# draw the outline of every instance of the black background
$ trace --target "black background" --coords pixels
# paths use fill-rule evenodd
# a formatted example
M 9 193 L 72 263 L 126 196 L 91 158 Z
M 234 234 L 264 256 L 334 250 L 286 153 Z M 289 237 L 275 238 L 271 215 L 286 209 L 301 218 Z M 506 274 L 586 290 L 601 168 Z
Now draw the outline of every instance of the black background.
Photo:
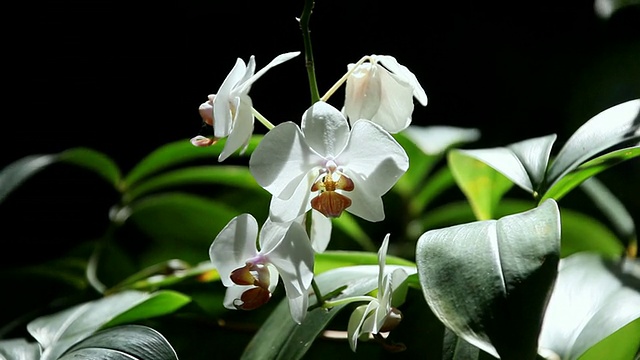
M 301 14 L 304 1 L 205 1 L 155 2 L 64 1 L 22 2 L 14 8 L 2 10 L 10 25 L 3 35 L 3 114 L 0 163 L 1 167 L 26 155 L 59 152 L 71 147 L 86 146 L 108 154 L 125 172 L 149 152 L 167 142 L 190 138 L 200 132 L 201 122 L 197 109 L 210 93 L 215 93 L 238 57 L 246 61 L 255 54 L 258 70 L 280 53 L 304 49 L 297 19 Z M 416 104 L 413 124 L 473 127 L 480 129 L 483 137 L 472 147 L 499 146 L 537 136 L 558 133 L 555 152 L 580 125 L 603 109 L 640 96 L 640 14 L 637 7 L 624 9 L 607 19 L 596 16 L 593 1 L 522 2 L 428 1 L 352 1 L 317 0 L 310 24 L 321 95 L 346 71 L 347 65 L 368 54 L 390 54 L 415 73 L 430 99 L 426 108 Z M 48 250 L 59 240 L 74 237 L 72 229 L 84 224 L 90 230 L 103 223 L 113 195 L 79 172 L 67 169 L 57 175 L 32 180 L 0 206 L 0 223 L 4 229 L 2 237 L 18 232 L 31 253 L 16 255 L 37 257 L 31 243 Z M 274 123 L 298 119 L 311 103 L 302 55 L 272 69 L 251 88 L 254 107 Z M 640 169 L 636 160 L 606 173 L 612 188 L 634 189 L 629 183 L 638 182 Z M 619 194 L 636 217 L 640 208 L 640 195 L 634 191 Z M 341 107 L 340 91 L 329 102 Z M 62 195 L 73 189 L 74 196 Z M 258 123 L 256 132 L 265 132 Z

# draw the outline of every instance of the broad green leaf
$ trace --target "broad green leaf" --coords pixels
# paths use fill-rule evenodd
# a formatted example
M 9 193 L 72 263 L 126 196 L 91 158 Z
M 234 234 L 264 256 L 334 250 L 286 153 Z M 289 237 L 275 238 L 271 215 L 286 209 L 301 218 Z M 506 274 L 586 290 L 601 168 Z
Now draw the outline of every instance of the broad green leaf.
M 172 259 L 156 264 L 154 264 L 128 277 L 112 288 L 106 291 L 108 294 L 125 290 L 134 290 L 149 291 L 159 288 L 167 287 L 183 281 L 196 278 L 197 281 L 206 282 L 219 280 L 219 274 L 209 261 L 204 261 L 193 267 L 183 261 L 176 259 Z
M 352 251 L 343 251 L 338 250 L 334 251 L 326 251 L 322 253 L 319 253 L 315 256 L 314 271 L 317 275 L 336 268 L 359 265 L 373 265 L 378 264 L 378 257 L 377 253 Z M 408 260 L 387 254 L 386 263 L 392 265 L 412 266 L 415 267 L 414 263 Z
M 640 319 L 636 319 L 615 332 L 589 349 L 577 359 L 582 360 L 620 359 L 633 359 L 638 356 L 638 349 L 640 349 Z
M 465 340 L 490 354 L 506 359 L 535 359 L 537 352 L 537 341 L 545 308 L 556 276 L 560 249 L 560 213 L 555 201 L 549 200 L 534 209 L 495 220 L 480 221 L 427 231 L 418 240 L 416 252 L 416 262 L 424 296 L 435 315 L 450 329 Z
M 231 219 L 237 215 L 237 211 L 219 202 L 202 197 L 183 193 L 164 193 L 156 195 L 149 196 L 121 210 L 121 215 L 116 215 L 120 220 L 124 219 L 155 241 L 162 243 L 145 252 L 144 264 L 151 264 L 174 258 L 179 258 L 190 263 L 197 263 L 208 258 L 206 250 L 215 236 Z
M 339 217 L 332 219 L 332 226 L 342 231 L 349 236 L 362 247 L 365 251 L 377 252 L 377 248 L 367 233 L 350 213 L 344 212 Z
M 567 173 L 550 186 L 547 191 L 543 194 L 541 202 L 549 198 L 554 198 L 557 202 L 565 195 L 586 180 L 611 167 L 620 163 L 640 156 L 640 146 L 633 146 L 608 153 L 588 161 Z
M 107 327 L 128 323 L 172 313 L 190 302 L 192 300 L 187 296 L 179 292 L 168 290 L 164 290 L 153 293 L 151 297 L 144 302 L 136 305 L 125 311 L 119 314 L 104 326 Z
M 165 337 L 154 329 L 145 326 L 137 325 L 125 325 L 99 331 L 93 335 L 85 339 L 68 350 L 59 360 L 85 359 L 118 360 L 177 360 L 178 357 L 175 351 Z
M 448 154 L 448 163 L 452 173 L 458 185 L 467 198 L 475 215 L 478 220 L 486 220 L 494 217 L 495 210 L 502 196 L 512 187 L 513 183 L 505 176 L 483 162 L 473 157 L 469 156 L 461 150 L 451 150 Z
M 66 150 L 58 154 L 59 161 L 75 165 L 91 171 L 98 175 L 115 187 L 119 186 L 121 179 L 121 173 L 119 168 L 111 158 L 100 152 L 87 148 L 71 148 L 73 149 Z
M 444 193 L 446 189 L 456 184 L 456 183 L 450 168 L 445 166 L 426 179 L 419 190 L 409 200 L 409 211 L 412 216 L 417 216 L 424 212 L 425 208 L 438 196 Z
M 40 359 L 40 349 L 38 344 L 34 342 L 29 342 L 25 339 L 7 339 L 3 340 L 0 340 L 0 359 L 4 359 L 11 360 L 15 359 L 18 360 L 36 360 Z
M 480 353 L 480 349 L 461 338 L 448 328 L 445 328 L 445 332 L 443 340 L 443 353 L 442 360 L 475 360 L 479 359 Z
M 564 360 L 572 360 L 577 359 L 592 347 L 632 322 L 640 318 L 640 278 L 630 273 L 627 267 L 639 267 L 638 260 L 609 261 L 594 253 L 581 252 L 562 259 L 559 266 L 559 274 L 547 308 L 540 336 L 540 347 L 553 351 Z M 640 332 L 634 337 L 618 345 L 626 347 L 637 345 Z
M 480 137 L 480 133 L 478 129 L 470 128 L 462 128 L 450 126 L 418 126 L 412 125 L 403 131 L 394 135 L 397 141 L 403 146 L 409 157 L 411 165 L 407 171 L 398 181 L 393 189 L 398 191 L 405 196 L 412 196 L 415 190 L 419 188 L 436 163 L 444 157 L 446 150 L 460 144 L 475 141 Z
M 302 358 L 318 335 L 329 323 L 349 302 L 346 301 L 329 309 L 318 307 L 308 312 L 306 317 L 300 325 L 296 324 L 291 318 L 286 298 L 274 310 L 263 324 L 247 346 L 241 359 L 258 359 L 262 360 L 273 359 L 282 359 L 293 360 Z M 333 301 L 366 294 L 377 288 L 379 265 L 360 265 L 351 267 L 342 267 L 327 271 L 317 276 L 316 281 L 323 294 L 327 294 L 339 288 L 346 286 L 338 296 L 331 300 Z M 390 272 L 397 268 L 402 268 L 410 274 L 415 273 L 415 267 L 387 265 L 384 270 Z
M 56 359 L 74 344 L 86 338 L 106 324 L 124 312 L 162 294 L 162 292 L 152 293 L 133 291 L 127 291 L 93 301 L 77 305 L 57 313 L 38 318 L 27 324 L 27 330 L 38 342 L 42 346 L 43 350 L 40 360 L 51 360 Z
M 464 150 L 459 150 L 459 152 L 467 156 L 472 157 L 490 166 L 508 178 L 515 184 L 534 195 L 538 188 L 543 182 L 549 159 L 552 146 L 557 137 L 554 133 L 546 136 L 524 140 L 504 147 L 500 147 L 484 149 Z
M 141 196 L 167 189 L 190 185 L 198 185 L 203 184 L 208 185 L 215 189 L 216 185 L 221 185 L 232 186 L 247 189 L 262 189 L 257 183 L 249 171 L 248 167 L 228 165 L 221 165 L 217 166 L 201 166 L 184 168 L 161 174 L 151 177 L 146 181 L 142 181 L 129 188 L 126 195 L 128 200 L 131 201 L 141 197 Z
M 148 155 L 137 164 L 125 177 L 125 182 L 128 186 L 132 186 L 142 179 L 171 167 L 190 162 L 203 159 L 210 158 L 212 163 L 217 163 L 217 157 L 221 153 L 226 139 L 222 139 L 212 146 L 208 147 L 197 147 L 191 144 L 189 140 L 185 139 L 163 145 Z M 244 156 L 248 156 L 255 148 L 263 136 L 256 134 L 252 136 Z
M 588 159 L 614 146 L 630 141 L 635 142 L 635 146 L 640 140 L 640 99 L 635 99 L 611 107 L 594 116 L 574 132 L 563 146 L 550 166 L 547 175 L 547 184 L 553 184 L 565 175 L 579 166 Z

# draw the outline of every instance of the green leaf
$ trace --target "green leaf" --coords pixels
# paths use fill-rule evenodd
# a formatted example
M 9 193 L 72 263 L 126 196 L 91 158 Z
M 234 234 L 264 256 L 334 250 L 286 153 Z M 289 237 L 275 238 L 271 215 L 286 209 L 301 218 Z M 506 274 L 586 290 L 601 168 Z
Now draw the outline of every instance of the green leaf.
M 458 185 L 467 198 L 472 208 L 475 215 L 478 220 L 486 220 L 494 217 L 495 210 L 502 196 L 512 187 L 513 183 L 505 176 L 483 162 L 471 156 L 461 150 L 451 150 L 448 154 L 448 163 L 452 173 Z
M 0 203 L 13 191 L 32 176 L 56 161 L 57 159 L 55 155 L 32 155 L 20 159 L 6 166 L 0 173 Z
M 465 340 L 490 354 L 506 359 L 535 359 L 537 352 L 537 341 L 543 315 L 557 272 L 560 248 L 560 213 L 555 201 L 549 200 L 536 208 L 522 213 L 506 216 L 496 220 L 479 221 L 425 232 L 418 240 L 416 258 L 419 276 L 425 299 L 436 316 L 450 329 Z
M 135 322 L 136 321 L 164 315 L 172 313 L 190 302 L 192 300 L 187 296 L 179 292 L 168 290 L 164 290 L 162 291 L 154 292 L 151 297 L 144 302 L 137 305 L 121 313 L 104 325 L 105 327 L 109 327 L 122 324 Z
M 565 195 L 586 180 L 609 168 L 622 162 L 640 156 L 640 146 L 634 146 L 611 152 L 595 158 L 583 164 L 567 173 L 551 185 L 541 198 L 541 202 L 549 198 L 554 198 L 557 202 Z
M 127 194 L 128 200 L 132 201 L 145 195 L 167 189 L 190 185 L 198 185 L 202 184 L 209 185 L 213 188 L 217 185 L 233 186 L 245 189 L 262 189 L 257 183 L 246 166 L 221 165 L 217 166 L 201 166 L 184 168 L 162 174 L 152 177 L 146 181 L 142 181 L 129 188 Z
M 540 347 L 553 351 L 564 360 L 578 359 L 582 354 L 592 347 L 640 317 L 640 279 L 637 274 L 640 267 L 638 260 L 626 259 L 619 261 L 608 260 L 595 253 L 581 252 L 560 260 L 558 277 L 548 306 L 540 336 Z M 638 344 L 639 335 L 618 344 L 627 349 Z
M 119 168 L 111 158 L 100 152 L 87 148 L 71 148 L 73 149 L 66 150 L 58 154 L 59 161 L 75 165 L 94 172 L 116 188 L 121 180 L 121 173 Z
M 59 360 L 85 359 L 120 360 L 178 360 L 177 355 L 167 339 L 154 329 L 145 326 L 137 325 L 126 325 L 100 331 L 80 342 L 67 351 Z
M 203 197 L 181 193 L 163 193 L 157 195 L 149 196 L 121 210 L 117 216 L 121 222 L 125 220 L 154 240 L 163 244 L 146 251 L 144 262 L 151 264 L 174 258 L 179 258 L 190 263 L 197 263 L 207 258 L 206 250 L 215 236 L 237 213 L 234 209 L 230 208 L 219 202 L 210 200 Z M 199 250 L 195 254 L 193 250 Z
M 333 269 L 343 267 L 359 265 L 374 265 L 378 264 L 378 257 L 377 253 L 352 251 L 343 251 L 337 250 L 335 251 L 324 251 L 326 252 L 316 254 L 315 258 L 314 269 L 315 274 L 320 274 Z M 386 263 L 392 265 L 400 265 L 404 266 L 415 267 L 415 263 L 405 259 L 387 254 Z
M 0 340 L 0 359 L 5 359 L 36 360 L 40 359 L 40 348 L 38 344 L 33 342 L 29 342 L 25 339 L 6 339 L 4 340 Z
M 357 221 L 350 213 L 344 212 L 339 217 L 332 219 L 332 226 L 343 231 L 343 232 L 349 236 L 363 248 L 366 251 L 376 252 L 377 250 L 376 246 L 372 240 L 366 232 Z
M 574 132 L 561 149 L 548 170 L 547 177 L 547 184 L 553 184 L 566 174 L 573 170 L 592 157 L 614 146 L 630 141 L 637 143 L 640 138 L 640 99 L 634 99 L 611 107 L 594 116 Z
M 616 359 L 633 359 L 636 355 L 636 360 L 640 346 L 640 319 L 637 319 L 626 325 L 592 347 L 580 356 L 578 360 L 587 360 Z
M 438 196 L 444 193 L 446 189 L 456 184 L 456 183 L 450 168 L 445 166 L 443 167 L 431 176 L 426 179 L 419 190 L 409 200 L 409 211 L 412 216 L 417 216 L 424 212 L 425 208 Z
M 329 323 L 349 302 L 345 302 L 328 309 L 318 307 L 308 312 L 303 322 L 299 325 L 292 320 L 289 310 L 287 299 L 284 299 L 274 310 L 263 324 L 247 346 L 241 359 L 258 359 L 262 360 L 275 359 L 282 359 L 293 360 L 302 358 L 318 335 Z M 323 294 L 327 294 L 341 287 L 346 286 L 343 290 L 333 301 L 366 294 L 377 288 L 378 274 L 379 269 L 378 265 L 361 265 L 350 267 L 343 267 L 327 271 L 317 276 L 316 281 Z M 384 270 L 390 272 L 397 268 L 402 268 L 410 274 L 415 273 L 415 268 L 411 267 L 394 265 L 387 265 Z
M 561 209 L 562 229 L 561 257 L 566 257 L 577 252 L 588 251 L 597 252 L 608 258 L 617 257 L 624 252 L 625 247 L 618 237 L 606 226 L 596 219 L 578 211 L 573 210 L 566 208 Z
M 160 147 L 148 155 L 133 168 L 126 176 L 125 182 L 128 186 L 132 186 L 142 179 L 150 176 L 168 168 L 193 161 L 208 158 L 217 163 L 217 158 L 224 146 L 226 139 L 222 139 L 212 146 L 208 147 L 197 147 L 191 144 L 189 140 L 186 139 L 166 144 Z M 248 156 L 255 148 L 263 136 L 256 134 L 252 136 L 246 151 L 243 155 Z
M 527 191 L 533 194 L 543 182 L 549 159 L 552 146 L 556 139 L 556 134 L 524 140 L 504 147 L 499 147 L 486 149 L 464 150 L 458 150 L 467 156 L 472 157 L 490 166 L 508 178 L 515 184 Z
M 41 317 L 34 320 L 27 324 L 27 330 L 38 342 L 42 346 L 43 350 L 40 360 L 51 360 L 56 359 L 74 344 L 86 338 L 121 314 L 132 308 L 152 299 L 162 293 L 150 293 L 134 291 L 127 291 L 78 305 L 54 314 Z

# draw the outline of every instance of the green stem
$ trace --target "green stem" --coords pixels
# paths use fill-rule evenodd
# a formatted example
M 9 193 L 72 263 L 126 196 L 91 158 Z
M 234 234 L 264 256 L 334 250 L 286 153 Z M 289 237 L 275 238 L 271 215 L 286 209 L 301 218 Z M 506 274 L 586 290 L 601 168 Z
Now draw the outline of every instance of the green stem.
M 373 300 L 376 300 L 376 298 L 369 296 L 364 295 L 362 296 L 355 296 L 333 301 L 324 301 L 323 305 L 321 306 L 324 308 L 329 308 L 344 304 L 345 304 L 358 301 L 369 302 Z
M 309 21 L 314 5 L 314 0 L 305 0 L 305 3 L 302 14 L 299 20 L 300 27 L 302 32 L 305 54 L 305 61 L 309 82 L 311 94 L 311 102 L 312 104 L 316 102 L 320 99 L 316 78 L 314 64 L 309 27 Z
M 270 122 L 261 114 L 255 109 L 252 106 L 252 112 L 255 117 L 269 130 L 273 129 L 275 126 Z
M 370 56 L 364 56 L 345 74 L 324 94 L 320 100 L 324 101 L 326 102 L 331 95 L 342 85 L 358 66 L 362 64 L 365 61 L 370 59 Z
M 313 278 L 311 286 L 312 285 L 317 301 L 317 305 L 324 306 L 325 302 L 325 301 L 319 288 L 315 280 L 315 276 L 314 279 Z

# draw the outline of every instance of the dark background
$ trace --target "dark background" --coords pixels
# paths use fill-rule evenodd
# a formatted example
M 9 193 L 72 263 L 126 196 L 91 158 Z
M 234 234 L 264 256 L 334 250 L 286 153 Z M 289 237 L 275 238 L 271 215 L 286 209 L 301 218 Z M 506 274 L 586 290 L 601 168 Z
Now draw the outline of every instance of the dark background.
M 246 61 L 255 54 L 258 70 L 279 54 L 302 49 L 302 37 L 296 18 L 301 15 L 304 1 L 212 1 L 145 2 L 65 1 L 21 2 L 16 9 L 3 11 L 12 25 L 3 35 L 3 119 L 0 162 L 2 167 L 26 155 L 59 152 L 71 147 L 87 146 L 111 156 L 125 173 L 148 153 L 164 143 L 196 136 L 202 127 L 197 107 L 216 91 L 238 57 Z M 595 114 L 621 102 L 640 97 L 640 12 L 637 6 L 622 9 L 609 18 L 597 17 L 593 1 L 520 2 L 430 1 L 317 1 L 310 21 L 320 93 L 324 93 L 346 70 L 347 64 L 369 54 L 390 54 L 415 73 L 430 99 L 426 108 L 416 104 L 413 124 L 473 127 L 480 129 L 483 137 L 472 147 L 500 146 L 537 136 L 558 133 L 554 154 L 576 129 Z M 113 195 L 82 173 L 67 169 L 54 176 L 32 180 L 0 206 L 0 223 L 6 233 L 20 232 L 30 253 L 15 256 L 38 256 L 31 243 L 48 250 L 59 240 L 74 237 L 70 229 L 85 225 L 88 230 L 104 222 Z M 310 102 L 303 55 L 270 70 L 251 90 L 255 108 L 275 124 L 289 120 L 298 121 Z M 640 212 L 640 196 L 631 184 L 640 182 L 640 167 L 635 160 L 607 171 L 603 177 L 612 188 L 625 190 L 618 194 L 636 217 Z M 341 107 L 343 93 L 339 91 L 329 102 Z M 62 195 L 73 189 L 75 196 Z M 257 123 L 257 132 L 265 130 Z

